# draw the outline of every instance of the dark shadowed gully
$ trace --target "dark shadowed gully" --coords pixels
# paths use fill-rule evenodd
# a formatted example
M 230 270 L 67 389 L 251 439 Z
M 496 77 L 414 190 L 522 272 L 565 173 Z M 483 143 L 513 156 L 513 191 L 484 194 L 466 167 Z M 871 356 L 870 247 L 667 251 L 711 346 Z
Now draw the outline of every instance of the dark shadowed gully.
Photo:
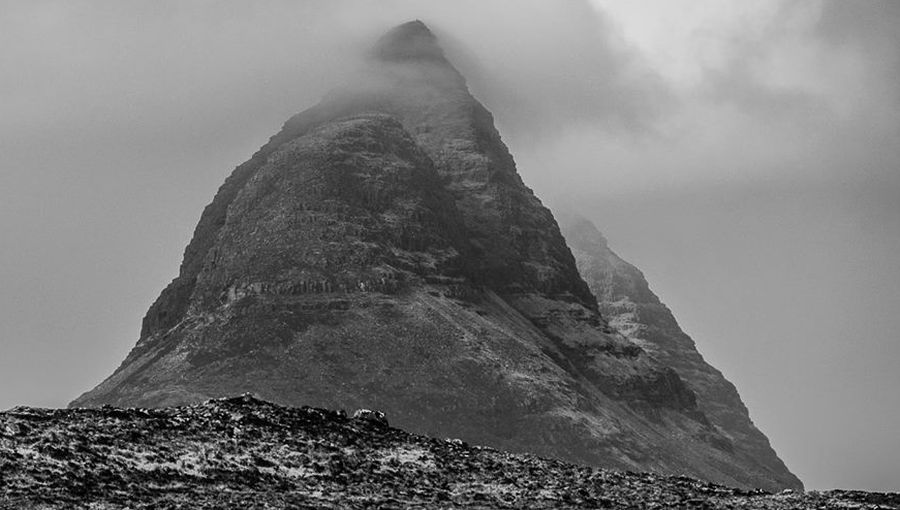
M 140 340 L 118 369 L 104 383 L 73 401 L 73 407 L 185 405 L 248 391 L 283 405 L 381 409 L 402 429 L 599 467 L 689 475 L 733 486 L 774 490 L 802 487 L 752 424 L 736 392 L 701 362 L 689 340 L 663 347 L 670 337 L 624 334 L 606 322 L 594 294 L 605 295 L 602 281 L 585 282 L 552 214 L 523 183 L 487 109 L 469 93 L 465 80 L 446 58 L 434 35 L 419 21 L 398 26 L 378 42 L 358 78 L 331 93 L 316 106 L 289 119 L 281 131 L 228 178 L 200 219 L 179 273 L 146 314 Z M 725 399 L 705 383 L 721 386 Z
M 511 454 L 450 439 L 429 438 L 390 427 L 382 414 L 366 410 L 353 415 L 323 409 L 282 407 L 245 395 L 186 407 L 155 409 L 113 408 L 56 410 L 19 407 L 0 414 L 0 508 L 9 509 L 152 509 L 375 508 L 681 508 L 734 509 L 900 509 L 900 495 L 836 491 L 821 493 L 770 492 L 729 488 L 688 478 L 590 468 L 528 455 Z

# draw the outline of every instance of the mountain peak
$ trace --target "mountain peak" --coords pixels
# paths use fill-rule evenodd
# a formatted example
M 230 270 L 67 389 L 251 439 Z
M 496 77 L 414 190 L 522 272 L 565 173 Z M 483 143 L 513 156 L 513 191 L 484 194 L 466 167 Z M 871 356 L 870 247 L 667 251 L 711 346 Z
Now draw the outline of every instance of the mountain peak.
M 417 19 L 397 26 L 384 35 L 376 44 L 373 51 L 374 56 L 379 59 L 388 61 L 431 60 L 445 61 L 444 53 L 435 36 L 425 23 Z
M 378 41 L 358 76 L 309 109 L 292 117 L 262 148 L 228 177 L 200 218 L 179 273 L 148 310 L 139 341 L 113 375 L 71 404 L 75 407 L 109 404 L 157 407 L 201 402 L 214 397 L 249 392 L 279 404 L 384 410 L 398 426 L 434 435 L 624 470 L 640 466 L 671 474 L 686 473 L 740 486 L 798 487 L 757 468 L 749 459 L 734 456 L 728 430 L 715 428 L 700 410 L 695 394 L 673 369 L 655 361 L 639 344 L 615 332 L 599 313 L 597 300 L 582 277 L 553 215 L 524 183 L 489 111 L 470 94 L 463 77 L 446 58 L 434 34 L 419 20 L 395 27 Z
M 554 208 L 554 215 L 562 229 L 571 247 L 573 241 L 567 238 L 574 236 L 578 238 L 579 242 L 584 243 L 590 243 L 595 248 L 604 250 L 608 249 L 608 241 L 602 232 L 597 228 L 595 224 L 586 218 L 574 212 L 568 210 L 564 208 Z

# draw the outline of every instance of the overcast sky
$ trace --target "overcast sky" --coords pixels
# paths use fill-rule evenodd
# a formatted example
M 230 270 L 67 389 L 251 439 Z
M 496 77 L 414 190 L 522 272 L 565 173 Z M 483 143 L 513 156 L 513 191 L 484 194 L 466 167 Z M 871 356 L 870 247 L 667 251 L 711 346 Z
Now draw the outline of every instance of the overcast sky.
M 227 175 L 270 137 L 290 115 L 311 105 L 356 66 L 358 56 L 384 29 L 420 17 L 437 32 L 475 93 L 493 112 L 525 180 L 546 203 L 572 205 L 598 224 L 619 254 L 639 267 L 708 360 L 736 384 L 754 419 L 789 466 L 811 488 L 844 487 L 900 491 L 900 185 L 900 1 L 681 0 L 597 1 L 259 1 L 0 1 L 0 409 L 22 404 L 60 407 L 110 374 L 137 340 L 142 315 L 176 271 L 199 214 Z

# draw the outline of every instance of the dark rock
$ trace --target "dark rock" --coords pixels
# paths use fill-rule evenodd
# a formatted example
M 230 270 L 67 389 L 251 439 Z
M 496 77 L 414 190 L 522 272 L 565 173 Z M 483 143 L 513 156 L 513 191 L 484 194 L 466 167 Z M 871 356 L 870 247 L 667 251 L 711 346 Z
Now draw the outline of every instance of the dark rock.
M 364 409 L 358 409 L 353 413 L 352 418 L 355 420 L 361 420 L 375 425 L 381 427 L 388 427 L 389 424 L 383 412 Z

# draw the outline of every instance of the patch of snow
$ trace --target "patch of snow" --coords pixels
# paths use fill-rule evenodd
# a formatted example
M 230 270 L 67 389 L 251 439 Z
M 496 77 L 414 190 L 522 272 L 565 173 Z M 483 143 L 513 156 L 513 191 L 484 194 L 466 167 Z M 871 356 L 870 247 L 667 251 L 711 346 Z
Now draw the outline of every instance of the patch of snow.
M 616 422 L 612 420 L 605 420 L 600 414 L 586 413 L 573 408 L 564 408 L 560 407 L 555 409 L 551 413 L 552 415 L 559 416 L 586 427 L 593 437 L 600 439 L 608 439 L 608 436 L 620 432 L 616 426 Z
M 451 488 L 451 492 L 464 494 L 479 493 L 493 496 L 516 495 L 522 490 L 511 484 L 472 482 L 455 483 Z
M 383 463 L 395 461 L 401 464 L 411 463 L 417 465 L 423 469 L 432 470 L 436 469 L 435 461 L 433 455 L 427 450 L 421 447 L 403 446 L 398 448 L 382 451 L 378 460 Z

